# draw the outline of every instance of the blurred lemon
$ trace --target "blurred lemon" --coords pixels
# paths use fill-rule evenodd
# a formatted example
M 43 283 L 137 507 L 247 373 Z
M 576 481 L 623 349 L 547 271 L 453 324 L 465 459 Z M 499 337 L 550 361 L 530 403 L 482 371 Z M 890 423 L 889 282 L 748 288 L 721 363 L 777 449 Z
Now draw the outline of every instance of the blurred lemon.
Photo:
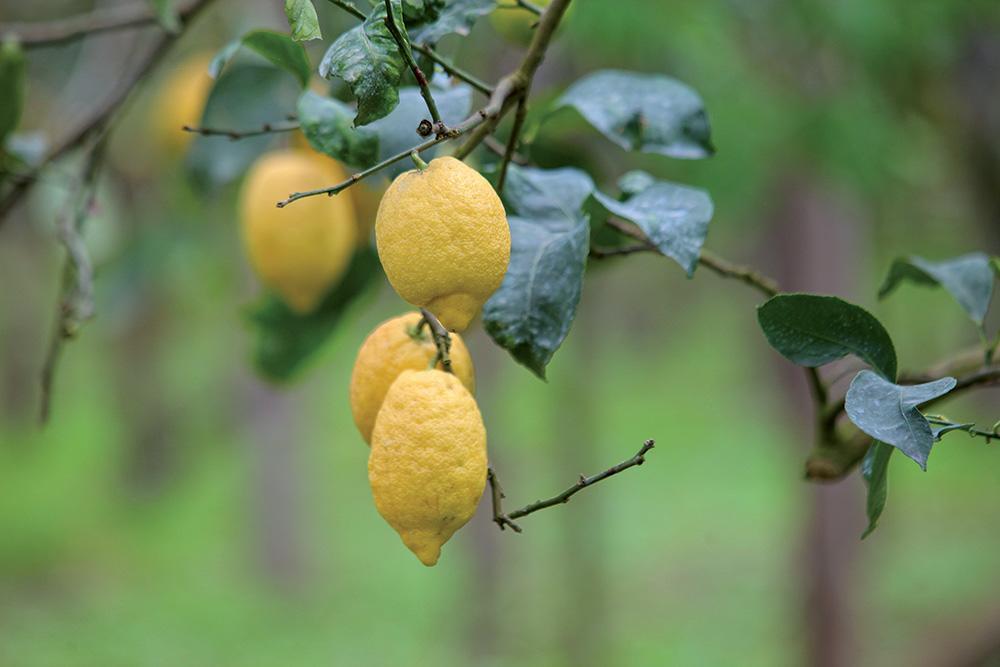
M 301 314 L 311 312 L 346 270 L 356 245 L 357 227 L 353 202 L 346 196 L 320 196 L 305 198 L 279 210 L 275 203 L 294 192 L 324 187 L 345 180 L 346 174 L 335 161 L 312 152 L 298 149 L 284 149 L 264 154 L 254 163 L 246 177 L 240 193 L 240 214 L 245 244 L 251 264 L 264 284 L 278 292 L 291 308 Z
M 422 318 L 419 312 L 412 312 L 385 321 L 370 333 L 359 350 L 352 373 L 350 388 L 350 404 L 355 423 L 365 441 L 371 443 L 371 433 L 378 413 L 387 392 L 394 381 L 404 370 L 427 370 L 438 352 L 428 327 L 424 326 L 418 334 L 416 327 Z M 453 334 L 451 340 L 450 358 L 454 374 L 470 393 L 474 393 L 474 370 L 472 360 L 464 343 L 458 334 Z
M 375 421 L 368 467 L 370 482 L 377 511 L 400 535 L 405 545 L 427 566 L 433 566 L 439 558 L 441 546 L 472 517 L 484 490 L 487 471 L 486 433 L 479 410 L 472 395 L 454 375 L 438 370 L 405 370 L 392 384 Z
M 426 169 L 407 171 L 396 178 L 383 196 L 376 216 L 376 240 L 378 252 L 388 280 L 404 300 L 432 311 L 448 329 L 461 331 L 466 328 L 485 302 L 501 284 L 509 263 L 510 253 L 510 232 L 502 202 L 488 181 L 472 168 L 452 157 L 441 157 L 432 161 Z
M 207 71 L 212 58 L 211 54 L 198 54 L 184 61 L 173 70 L 154 98 L 151 121 L 153 134 L 156 142 L 168 155 L 176 157 L 184 152 L 194 135 L 181 129 L 184 125 L 199 126 L 204 107 L 214 82 Z
M 509 42 L 523 47 L 528 45 L 533 37 L 535 24 L 539 21 L 539 16 L 528 10 L 517 7 L 502 7 L 494 10 L 490 15 L 490 23 L 497 32 Z M 534 5 L 543 9 L 549 5 L 552 0 L 531 0 Z M 575 7 L 575 3 L 571 3 L 567 9 L 560 24 L 560 29 Z

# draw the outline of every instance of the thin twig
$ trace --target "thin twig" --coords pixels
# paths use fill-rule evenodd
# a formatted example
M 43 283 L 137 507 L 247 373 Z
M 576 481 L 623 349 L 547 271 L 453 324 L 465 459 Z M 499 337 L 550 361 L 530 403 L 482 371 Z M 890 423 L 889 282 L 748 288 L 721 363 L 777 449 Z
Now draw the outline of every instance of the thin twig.
M 436 103 L 430 90 L 429 81 L 413 57 L 408 40 L 402 34 L 396 24 L 392 7 L 391 0 L 384 0 L 386 15 L 384 22 L 386 26 L 396 43 L 398 51 L 416 80 L 431 117 L 436 135 L 443 134 L 447 129 L 441 119 Z
M 493 136 L 488 136 L 483 139 L 483 146 L 499 157 L 504 157 L 507 147 Z M 511 162 L 518 165 L 522 166 L 530 164 L 529 159 L 523 155 L 516 152 L 511 157 Z
M 491 95 L 493 90 L 490 86 L 474 75 L 457 66 L 442 56 L 429 45 L 412 43 L 411 47 L 429 58 L 443 69 L 448 74 L 463 81 L 487 96 Z
M 654 446 L 654 440 L 650 439 L 645 441 L 639 451 L 632 457 L 597 474 L 588 477 L 581 475 L 577 482 L 562 492 L 545 500 L 539 500 L 506 514 L 502 508 L 502 500 L 504 496 L 495 472 L 492 468 L 488 469 L 487 480 L 491 487 L 491 494 L 493 506 L 493 521 L 503 530 L 507 525 L 517 532 L 521 532 L 520 527 L 513 521 L 543 509 L 569 502 L 572 496 L 582 490 L 632 467 L 642 465 L 645 461 L 645 456 Z
M 423 319 L 418 325 L 418 330 L 420 330 L 425 322 L 431 331 L 432 338 L 437 349 L 437 353 L 434 361 L 431 366 L 435 368 L 439 362 L 444 372 L 453 373 L 452 363 L 450 357 L 451 338 L 448 330 L 444 327 L 436 316 L 425 308 L 420 308 Z
M 526 96 L 522 95 L 518 101 L 512 128 L 500 166 L 497 184 L 497 190 L 498 194 L 502 194 L 504 188 L 508 167 L 515 153 L 516 148 L 521 130 L 525 120 L 527 107 L 526 102 Z
M 357 18 L 363 21 L 368 17 L 361 11 L 352 3 L 345 0 L 328 0 L 333 4 L 343 9 Z
M 182 126 L 183 131 L 202 135 L 203 136 L 223 136 L 235 141 L 240 139 L 274 133 L 279 133 L 293 131 L 300 128 L 299 122 L 294 121 L 266 123 L 258 128 L 250 130 L 238 130 L 222 129 L 202 127 L 194 127 L 186 125 Z
M 623 256 L 643 252 L 651 252 L 656 250 L 645 243 L 636 243 L 630 245 L 615 247 L 591 246 L 589 253 L 589 257 L 596 259 L 602 259 L 617 256 Z
M 948 432 L 955 431 L 962 431 L 967 433 L 972 437 L 981 437 L 985 439 L 988 445 L 994 439 L 1000 439 L 1000 421 L 996 422 L 990 431 L 988 431 L 976 428 L 974 423 L 956 423 L 941 416 L 931 415 L 926 415 L 925 419 L 931 424 L 948 428 Z

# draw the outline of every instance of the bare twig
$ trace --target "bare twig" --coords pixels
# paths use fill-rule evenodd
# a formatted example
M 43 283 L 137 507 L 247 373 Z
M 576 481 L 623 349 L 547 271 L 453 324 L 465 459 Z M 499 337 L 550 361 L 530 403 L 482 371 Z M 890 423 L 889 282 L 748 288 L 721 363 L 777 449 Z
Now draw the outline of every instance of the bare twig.
M 437 352 L 435 359 L 431 366 L 435 368 L 439 362 L 444 372 L 453 373 L 450 356 L 451 338 L 449 333 L 434 314 L 424 308 L 420 308 L 423 320 L 418 325 L 418 332 L 425 323 L 429 327 Z
M 457 66 L 442 56 L 429 45 L 412 43 L 411 47 L 415 50 L 425 55 L 442 68 L 446 73 L 467 83 L 482 93 L 488 96 L 492 94 L 493 90 L 489 85 L 485 83 L 474 75 Z
M 501 500 L 505 497 L 494 470 L 488 469 L 487 480 L 491 487 L 491 493 L 493 509 L 493 520 L 502 530 L 506 527 L 510 527 L 516 532 L 521 532 L 521 528 L 516 524 L 514 520 L 553 506 L 567 503 L 574 495 L 582 490 L 632 467 L 642 465 L 645 461 L 645 456 L 654 446 L 654 440 L 650 439 L 645 441 L 639 451 L 632 457 L 597 474 L 588 477 L 581 475 L 577 482 L 562 492 L 545 500 L 540 500 L 508 513 L 503 512 Z
M 257 128 L 249 130 L 236 130 L 201 127 L 195 127 L 184 125 L 181 129 L 186 132 L 198 134 L 205 136 L 223 136 L 235 141 L 240 139 L 274 133 L 279 133 L 293 131 L 300 128 L 299 122 L 294 121 L 266 123 Z
M 391 0 L 383 0 L 386 12 L 385 24 L 397 45 L 398 51 L 415 78 L 432 119 L 435 135 L 443 134 L 447 129 L 441 119 L 436 103 L 430 90 L 429 81 L 413 57 L 408 41 L 401 33 L 396 24 L 392 7 Z
M 957 423 L 947 419 L 943 416 L 931 415 L 924 416 L 928 422 L 933 425 L 945 427 L 948 432 L 955 431 L 962 431 L 967 433 L 972 437 L 983 437 L 988 445 L 994 439 L 1000 439 L 1000 421 L 995 422 L 990 431 L 988 431 L 976 428 L 974 423 Z
M 519 98 L 512 128 L 500 166 L 497 184 L 497 192 L 502 194 L 506 178 L 508 167 L 515 153 L 520 133 L 524 123 L 526 115 L 526 97 L 523 96 Z
M 357 18 L 363 21 L 368 17 L 360 10 L 351 2 L 344 0 L 328 0 L 333 4 L 343 9 Z

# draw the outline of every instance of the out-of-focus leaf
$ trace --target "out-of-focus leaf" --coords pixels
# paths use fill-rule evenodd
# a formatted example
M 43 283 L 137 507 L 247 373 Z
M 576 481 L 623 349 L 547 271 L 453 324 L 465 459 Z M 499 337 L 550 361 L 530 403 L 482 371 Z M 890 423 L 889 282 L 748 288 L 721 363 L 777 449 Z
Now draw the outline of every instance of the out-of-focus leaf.
M 626 199 L 643 191 L 655 184 L 657 179 L 647 172 L 640 170 L 634 170 L 628 172 L 618 179 L 617 185 L 623 196 L 622 199 Z
M 677 158 L 693 159 L 707 157 L 715 153 L 711 143 L 709 121 L 700 96 L 683 83 L 665 76 L 613 70 L 602 70 L 586 76 L 574 83 L 558 101 L 556 107 L 571 106 L 611 141 L 628 150 L 657 153 Z
M 389 114 L 397 105 L 399 100 L 398 87 L 405 68 L 405 62 L 393 37 L 386 24 L 387 13 L 384 3 L 379 2 L 363 23 L 342 34 L 330 47 L 320 63 L 319 72 L 324 78 L 339 77 L 348 84 L 357 100 L 358 110 L 354 122 L 356 126 L 366 125 Z M 392 0 L 394 22 L 408 49 L 407 33 L 403 21 L 400 0 Z
M 457 34 L 463 36 L 467 36 L 473 25 L 478 18 L 493 11 L 496 6 L 496 0 L 453 0 L 442 9 L 436 20 L 424 26 L 414 29 L 412 41 L 419 44 L 433 44 L 448 34 Z
M 315 7 L 312 0 L 285 0 L 285 13 L 289 23 L 292 39 L 299 42 L 323 38 L 321 32 Z
M 322 96 L 307 90 L 300 98 L 298 104 L 298 116 L 301 130 L 313 148 L 351 166 L 363 169 L 376 163 L 378 155 L 379 139 L 377 134 L 367 128 L 354 128 L 352 123 L 353 109 L 337 100 Z
M 17 127 L 20 120 L 24 102 L 25 76 L 25 60 L 23 52 L 18 42 L 11 37 L 0 43 L 0 148 L 6 139 Z
M 935 439 L 930 425 L 916 406 L 946 394 L 956 386 L 955 378 L 947 377 L 924 384 L 904 386 L 895 384 L 869 370 L 862 370 L 855 376 L 846 394 L 845 409 L 850 420 L 861 430 L 876 439 L 898 449 L 925 469 L 930 451 Z
M 300 315 L 293 311 L 278 297 L 272 294 L 266 296 L 248 312 L 248 318 L 257 334 L 253 355 L 254 365 L 262 375 L 273 381 L 288 381 L 296 375 L 333 332 L 347 309 L 374 281 L 379 274 L 379 265 L 376 253 L 372 248 L 366 247 L 356 252 L 347 271 L 339 283 L 332 288 L 315 311 L 307 315 Z
M 497 344 L 509 351 L 516 360 L 544 380 L 546 366 L 567 335 L 578 305 L 589 246 L 589 222 L 581 207 L 594 190 L 594 185 L 587 173 L 571 168 L 546 170 L 509 165 L 505 195 L 509 207 L 512 242 L 511 262 L 501 287 L 486 303 L 483 310 L 484 327 Z
M 991 301 L 995 280 L 990 258 L 987 254 L 977 252 L 938 262 L 932 262 L 917 256 L 896 259 L 891 266 L 890 271 L 879 291 L 879 297 L 883 298 L 893 291 L 901 282 L 908 280 L 921 285 L 940 286 L 950 293 L 977 325 L 982 326 Z
M 302 87 L 307 87 L 312 69 L 303 46 L 287 35 L 269 30 L 252 30 L 239 39 L 224 46 L 215 56 L 209 66 L 209 74 L 214 77 L 218 76 L 243 45 L 244 46 L 296 77 Z
M 278 69 L 265 65 L 240 65 L 227 69 L 215 83 L 206 103 L 201 122 L 204 127 L 253 128 L 286 116 L 294 112 L 300 89 L 291 79 Z M 195 185 L 206 191 L 234 180 L 262 153 L 275 143 L 277 136 L 267 134 L 234 141 L 222 136 L 195 136 L 187 156 L 186 167 Z
M 422 140 L 416 131 L 421 120 L 427 118 L 427 107 L 417 87 L 404 87 L 399 89 L 399 104 L 390 114 L 372 123 L 368 128 L 377 133 L 379 142 L 378 159 L 382 160 L 406 150 Z M 471 111 L 473 90 L 467 84 L 460 84 L 452 87 L 442 87 L 434 86 L 433 94 L 443 122 L 448 126 L 456 125 L 466 118 Z M 413 167 L 405 161 L 390 166 L 382 173 L 391 178 Z M 426 161 L 432 159 L 438 151 L 435 147 L 421 153 Z
M 180 29 L 180 20 L 176 9 L 174 0 L 150 0 L 155 10 L 158 22 L 165 30 L 171 33 L 177 33 Z
M 886 503 L 887 497 L 887 478 L 888 464 L 894 448 L 885 443 L 876 441 L 869 448 L 861 464 L 862 474 L 868 488 L 866 504 L 866 512 L 868 520 L 868 525 L 862 536 L 863 540 L 875 530 Z
M 889 334 L 878 320 L 865 309 L 835 297 L 809 294 L 779 294 L 758 307 L 758 321 L 770 345 L 789 360 L 801 366 L 816 367 L 832 362 L 849 354 L 853 354 L 876 369 L 887 379 L 895 379 L 897 368 L 896 354 Z
M 713 204 L 708 194 L 703 190 L 661 181 L 657 181 L 622 202 L 595 191 L 595 197 L 608 211 L 636 224 L 654 244 L 661 253 L 676 260 L 690 277 L 695 270 L 713 213 Z M 634 180 L 625 184 L 631 188 L 638 185 Z
M 50 147 L 48 138 L 44 132 L 38 131 L 17 132 L 8 136 L 5 148 L 9 155 L 27 167 L 34 168 L 41 165 Z

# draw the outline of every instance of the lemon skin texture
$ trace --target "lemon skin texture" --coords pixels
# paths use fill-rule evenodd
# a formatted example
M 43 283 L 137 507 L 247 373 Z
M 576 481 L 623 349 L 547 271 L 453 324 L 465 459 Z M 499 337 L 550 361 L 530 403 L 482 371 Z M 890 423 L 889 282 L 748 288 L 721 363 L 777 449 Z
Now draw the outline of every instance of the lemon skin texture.
M 453 157 L 441 157 L 431 161 L 426 169 L 408 171 L 398 176 L 385 192 L 377 212 L 375 230 L 377 249 L 388 280 L 402 298 L 412 304 L 425 307 L 437 316 L 445 327 L 454 331 L 464 331 L 486 301 L 501 284 L 510 260 L 510 231 L 502 203 L 489 182 L 473 169 Z
M 199 126 L 205 103 L 212 88 L 213 81 L 208 72 L 212 56 L 208 54 L 198 54 L 181 63 L 169 76 L 155 98 L 152 113 L 152 133 L 157 144 L 163 152 L 172 157 L 177 157 L 184 152 L 195 135 L 181 130 L 184 125 Z
M 370 444 L 372 430 L 379 410 L 391 385 L 404 370 L 428 370 L 437 351 L 428 327 L 424 325 L 418 339 L 410 335 L 421 319 L 420 313 L 412 312 L 386 320 L 371 332 L 360 348 L 353 369 L 350 384 L 350 405 L 355 423 L 365 442 Z M 470 394 L 474 394 L 475 383 L 473 362 L 462 339 L 457 333 L 451 336 L 450 356 L 453 373 Z
M 487 471 L 486 431 L 474 398 L 455 376 L 438 370 L 409 371 L 402 372 L 390 388 L 375 423 L 368 467 L 370 484 L 377 509 L 383 518 L 399 533 L 405 545 L 428 567 L 438 562 L 441 546 L 472 517 L 484 490 Z
M 263 283 L 277 292 L 290 307 L 300 315 L 313 311 L 325 294 L 346 270 L 356 245 L 357 227 L 353 204 L 348 197 L 308 197 L 279 210 L 275 203 L 293 192 L 323 187 L 344 179 L 346 174 L 333 160 L 306 150 L 286 149 L 266 153 L 253 164 L 242 186 L 239 207 L 244 243 L 252 266 Z

